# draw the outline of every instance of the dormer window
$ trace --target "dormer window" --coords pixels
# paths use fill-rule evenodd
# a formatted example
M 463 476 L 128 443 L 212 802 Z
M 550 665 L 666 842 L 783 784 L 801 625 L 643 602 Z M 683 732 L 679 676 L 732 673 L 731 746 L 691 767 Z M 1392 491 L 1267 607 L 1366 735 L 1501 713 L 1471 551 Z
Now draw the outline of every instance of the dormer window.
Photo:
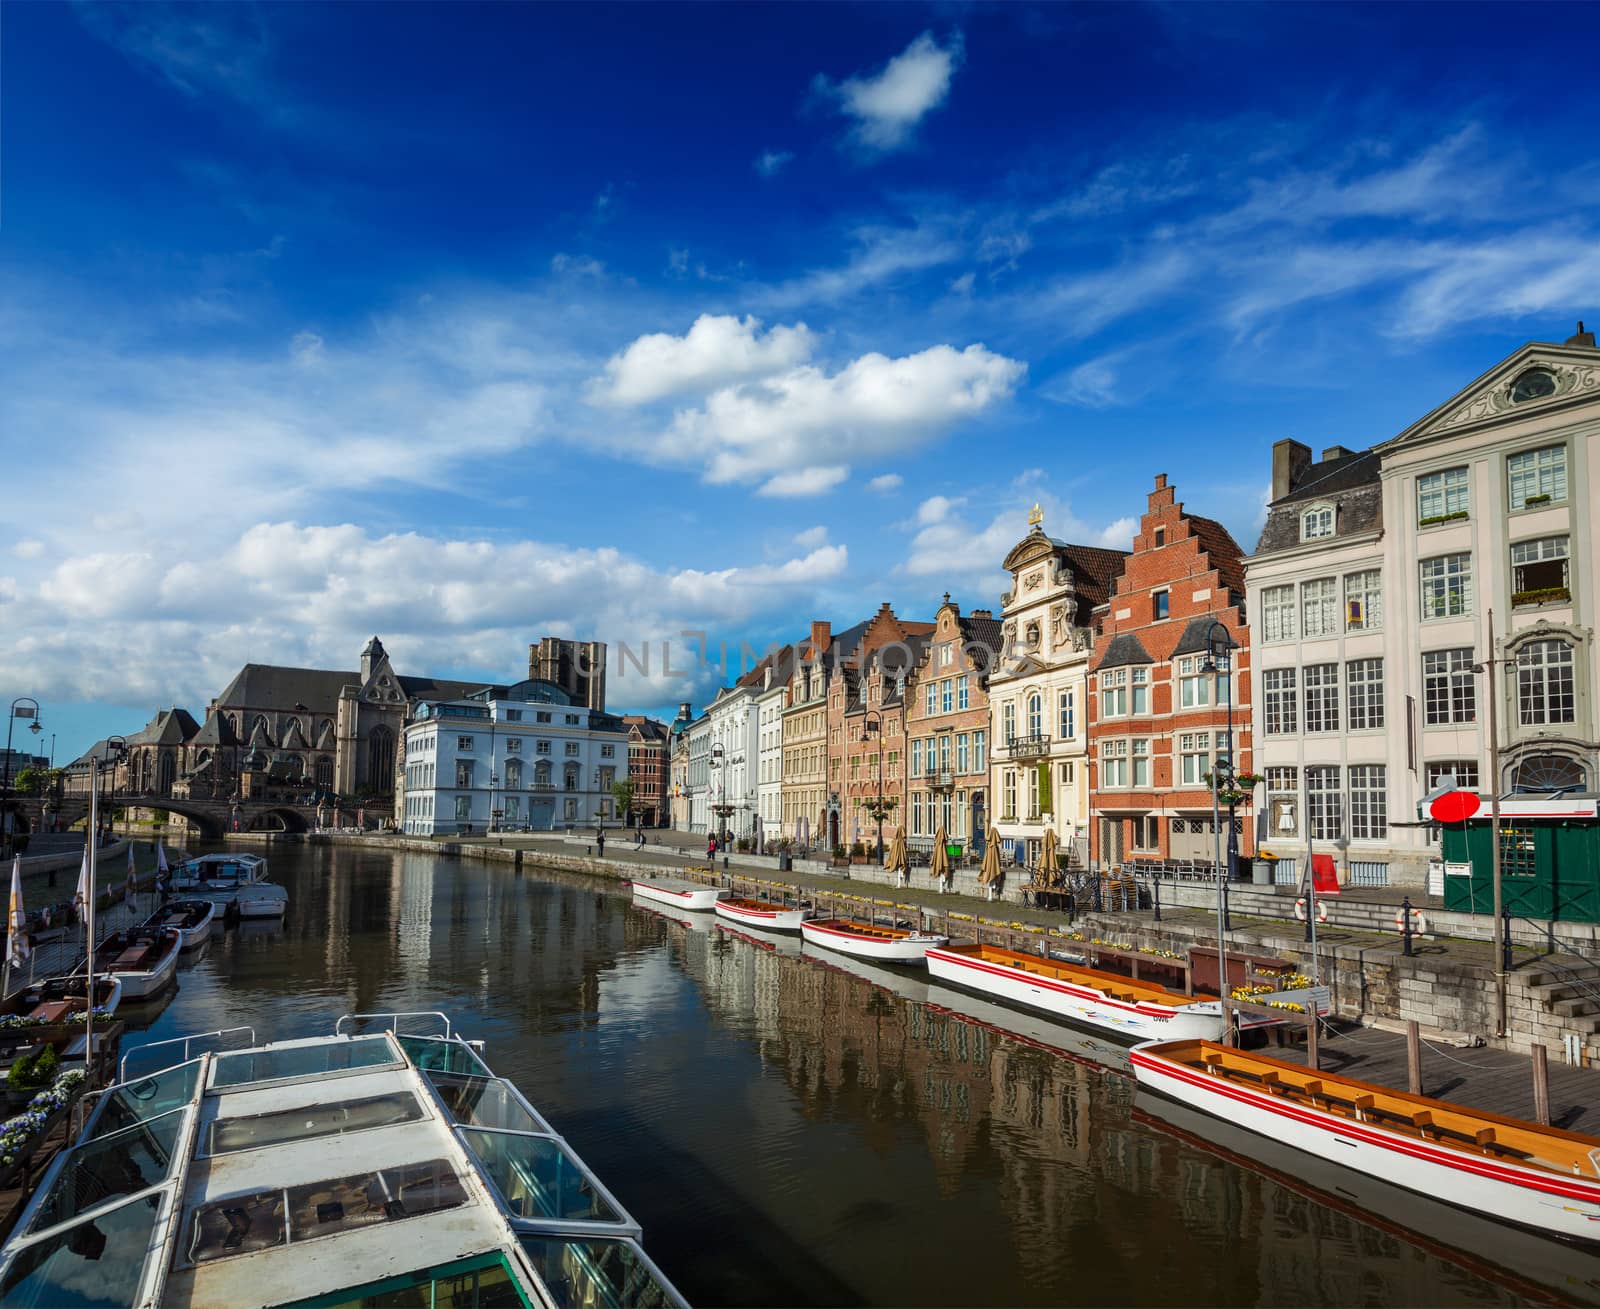
M 1328 504 L 1319 504 L 1306 509 L 1301 515 L 1301 541 L 1309 541 L 1332 537 L 1334 533 L 1335 514 L 1334 507 Z

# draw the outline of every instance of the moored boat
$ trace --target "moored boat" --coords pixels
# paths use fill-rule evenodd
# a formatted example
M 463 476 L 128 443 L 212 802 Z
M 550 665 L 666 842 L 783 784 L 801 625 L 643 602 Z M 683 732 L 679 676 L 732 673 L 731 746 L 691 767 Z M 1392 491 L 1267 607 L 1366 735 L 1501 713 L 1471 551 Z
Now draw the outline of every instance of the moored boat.
M 108 935 L 95 950 L 94 973 L 111 977 L 121 984 L 121 997 L 124 1002 L 140 1000 L 158 994 L 173 980 L 182 946 L 182 934 L 176 929 L 137 928 Z
M 267 880 L 267 862 L 264 857 L 246 853 L 229 852 L 208 854 L 186 862 L 175 871 L 172 884 L 174 890 L 209 900 L 222 915 L 234 913 L 241 918 L 280 918 L 286 913 L 288 894 L 285 888 Z
M 718 887 L 679 879 L 665 878 L 635 879 L 631 883 L 634 896 L 640 899 L 668 906 L 680 910 L 705 911 L 712 910 L 722 892 Z
M 1119 1035 L 1126 1040 L 1221 1038 L 1225 1026 L 1220 1001 L 1202 999 L 1111 973 L 989 945 L 941 946 L 926 955 L 930 974 L 937 980 Z
M 1200 1040 L 1151 1042 L 1134 1047 L 1131 1057 L 1140 1086 L 1320 1158 L 1498 1220 L 1573 1239 L 1600 1243 L 1600 1139 L 1423 1097 Z
M 882 926 L 835 918 L 826 920 L 801 922 L 801 936 L 806 943 L 856 957 L 890 963 L 922 964 L 930 948 L 945 944 L 948 937 L 923 934 L 913 930 Z
M 782 932 L 798 932 L 808 912 L 799 906 L 790 906 L 744 897 L 725 897 L 715 901 L 714 908 L 719 917 L 759 930 Z
M 179 931 L 184 949 L 194 948 L 208 941 L 216 912 L 214 904 L 206 899 L 185 899 L 169 901 L 144 921 L 143 927 L 155 929 L 170 928 Z
M 85 1043 L 82 1027 L 87 1010 L 85 977 L 78 975 L 41 980 L 14 993 L 0 1005 L 0 1060 L 20 1044 L 44 1042 L 54 1045 L 62 1059 L 82 1058 Z M 97 976 L 94 980 L 96 1021 L 114 1015 L 122 997 L 122 985 L 116 977 Z

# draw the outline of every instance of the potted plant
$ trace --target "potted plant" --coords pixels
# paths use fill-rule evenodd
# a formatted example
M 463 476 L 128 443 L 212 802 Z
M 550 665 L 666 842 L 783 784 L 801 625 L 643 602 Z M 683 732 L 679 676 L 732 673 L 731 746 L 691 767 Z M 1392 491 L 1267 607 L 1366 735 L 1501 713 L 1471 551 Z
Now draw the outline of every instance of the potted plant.
M 53 1046 L 45 1045 L 33 1055 L 20 1058 L 11 1065 L 6 1078 L 8 1103 L 14 1108 L 23 1106 L 39 1091 L 53 1082 L 59 1071 L 59 1058 Z

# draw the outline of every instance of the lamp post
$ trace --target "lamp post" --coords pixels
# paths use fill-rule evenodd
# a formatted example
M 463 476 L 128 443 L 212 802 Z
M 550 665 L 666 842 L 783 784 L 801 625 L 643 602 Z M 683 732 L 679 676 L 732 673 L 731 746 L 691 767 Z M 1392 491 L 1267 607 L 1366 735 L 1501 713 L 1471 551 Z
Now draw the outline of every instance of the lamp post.
M 498 772 L 490 772 L 490 800 L 489 821 L 491 829 L 498 834 L 500 812 L 496 807 L 496 796 L 500 779 Z
M 90 810 L 86 835 L 88 854 L 88 877 L 84 907 L 85 919 L 86 1024 L 85 1065 L 92 1079 L 96 1061 L 93 1042 L 94 991 L 95 913 L 97 894 L 99 776 L 102 768 L 109 765 L 115 778 L 115 769 L 128 757 L 125 738 L 114 736 L 107 739 L 104 754 L 99 758 L 91 757 Z
M 30 697 L 18 697 L 11 702 L 8 719 L 7 745 L 3 783 L 0 787 L 0 854 L 9 854 L 13 845 L 12 836 L 13 819 L 9 809 L 12 754 L 12 736 L 15 722 L 18 717 L 32 719 L 29 730 L 36 736 L 43 730 L 38 718 L 39 712 L 38 702 Z
M 877 754 L 877 795 L 874 815 L 876 822 L 877 836 L 876 843 L 877 863 L 882 866 L 884 858 L 883 823 L 885 814 L 883 790 L 883 762 L 884 748 L 881 713 L 877 710 L 867 710 L 863 722 L 863 736 L 876 736 Z
M 1504 1037 L 1507 1033 L 1507 979 L 1505 970 L 1506 922 L 1503 912 L 1503 893 L 1500 804 L 1501 782 L 1499 768 L 1497 705 L 1499 683 L 1495 670 L 1506 661 L 1498 656 L 1491 608 L 1486 615 L 1488 656 L 1481 662 L 1474 665 L 1474 673 L 1487 673 L 1489 778 L 1491 790 L 1491 865 L 1493 900 L 1494 971 L 1497 1009 L 1497 1036 Z
M 726 781 L 725 777 L 726 765 L 726 757 L 723 745 L 719 741 L 712 746 L 709 763 L 709 767 L 716 775 L 716 804 L 709 806 L 710 813 L 716 820 L 715 833 L 719 848 L 726 849 L 727 839 L 726 823 L 730 808 L 726 802 Z
M 1206 639 L 1206 657 L 1202 667 L 1203 672 L 1212 673 L 1221 672 L 1227 675 L 1230 687 L 1228 699 L 1228 746 L 1231 756 L 1225 760 L 1219 755 L 1213 762 L 1211 791 L 1212 795 L 1214 850 L 1214 868 L 1217 879 L 1218 978 L 1219 995 L 1226 1017 L 1228 992 L 1226 972 L 1226 932 L 1228 927 L 1226 904 L 1226 883 L 1221 864 L 1222 849 L 1218 795 L 1225 767 L 1230 775 L 1232 771 L 1231 690 L 1231 655 L 1233 640 L 1225 625 L 1214 620 L 1208 629 Z

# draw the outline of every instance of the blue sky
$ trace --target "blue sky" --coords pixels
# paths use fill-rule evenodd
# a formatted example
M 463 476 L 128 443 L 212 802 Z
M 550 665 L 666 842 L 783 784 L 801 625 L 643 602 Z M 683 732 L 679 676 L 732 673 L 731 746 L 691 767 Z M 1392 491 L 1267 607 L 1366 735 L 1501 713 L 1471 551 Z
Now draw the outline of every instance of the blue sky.
M 1156 472 L 1252 546 L 1276 438 L 1359 447 L 1395 434 L 1528 339 L 1560 339 L 1600 311 L 1600 189 L 1590 85 L 1600 12 L 1589 6 L 713 6 L 6 6 L 0 39 L 0 428 L 7 490 L 0 513 L 0 696 L 37 695 L 60 759 L 175 702 L 198 714 L 243 661 L 350 666 L 377 631 L 403 671 L 511 679 L 544 632 L 654 648 L 652 675 L 613 679 L 619 708 L 703 701 L 715 682 L 679 632 L 759 645 L 800 634 L 815 615 L 846 625 L 886 601 L 926 619 L 946 589 L 968 607 L 998 602 L 1000 561 L 1038 500 L 1053 535 L 1123 546 Z

